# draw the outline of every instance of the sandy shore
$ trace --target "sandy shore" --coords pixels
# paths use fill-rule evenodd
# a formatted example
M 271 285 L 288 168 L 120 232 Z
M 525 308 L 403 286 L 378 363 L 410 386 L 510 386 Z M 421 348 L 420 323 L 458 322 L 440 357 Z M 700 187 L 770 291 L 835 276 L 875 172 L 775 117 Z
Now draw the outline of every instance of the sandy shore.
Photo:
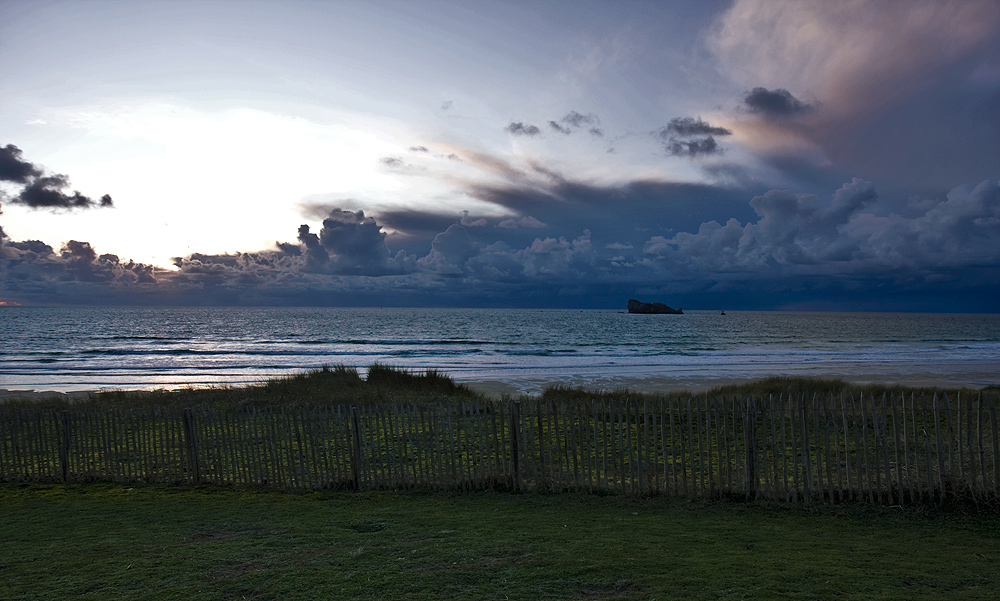
M 0 401 L 11 399 L 28 400 L 33 400 L 56 397 L 61 398 L 83 398 L 95 391 L 72 391 L 68 392 L 48 391 L 20 390 L 14 390 L 0 389 Z

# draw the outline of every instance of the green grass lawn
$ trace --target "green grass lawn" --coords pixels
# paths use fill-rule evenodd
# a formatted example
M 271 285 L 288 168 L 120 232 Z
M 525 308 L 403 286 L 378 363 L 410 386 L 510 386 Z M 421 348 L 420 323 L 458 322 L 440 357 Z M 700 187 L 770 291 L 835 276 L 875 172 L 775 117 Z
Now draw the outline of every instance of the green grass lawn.
M 271 491 L 103 484 L 62 486 L 1 484 L 0 495 L 0 599 L 14 599 L 784 599 L 1000 599 L 1000 518 L 917 508 L 884 508 L 856 505 L 803 507 L 763 506 L 731 502 L 692 502 L 669 498 L 629 499 L 614 496 L 320 492 L 299 494 Z

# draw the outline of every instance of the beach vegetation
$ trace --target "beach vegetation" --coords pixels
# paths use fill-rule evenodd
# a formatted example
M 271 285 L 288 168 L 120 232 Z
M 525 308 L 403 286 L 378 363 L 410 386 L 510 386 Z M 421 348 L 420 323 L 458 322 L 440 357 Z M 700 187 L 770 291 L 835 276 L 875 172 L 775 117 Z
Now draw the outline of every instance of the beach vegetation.
M 423 405 L 445 402 L 482 401 L 484 396 L 439 371 L 431 369 L 424 372 L 416 372 L 393 366 L 376 363 L 369 367 L 364 378 L 356 368 L 340 365 L 326 366 L 258 383 L 239 386 L 216 386 L 144 391 L 115 390 L 99 391 L 77 396 L 52 396 L 39 399 L 20 399 L 13 397 L 3 401 L 8 404 L 38 407 L 115 407 L 126 408 L 143 406 L 164 407 L 182 407 L 201 406 L 219 409 L 244 407 L 323 406 L 355 406 L 400 403 Z
M 624 401 L 628 400 L 639 401 L 681 396 L 704 398 L 710 397 L 723 398 L 762 398 L 783 396 L 797 398 L 804 395 L 810 398 L 814 395 L 825 397 L 873 396 L 911 394 L 930 396 L 935 394 L 978 393 L 997 393 L 1000 387 L 994 386 L 977 389 L 965 387 L 913 386 L 877 383 L 855 383 L 836 378 L 775 376 L 745 382 L 722 385 L 695 392 L 684 390 L 657 392 L 645 392 L 622 387 L 611 389 L 597 389 L 559 384 L 548 387 L 539 396 L 544 401 L 561 402 L 579 400 L 597 401 L 606 400 Z

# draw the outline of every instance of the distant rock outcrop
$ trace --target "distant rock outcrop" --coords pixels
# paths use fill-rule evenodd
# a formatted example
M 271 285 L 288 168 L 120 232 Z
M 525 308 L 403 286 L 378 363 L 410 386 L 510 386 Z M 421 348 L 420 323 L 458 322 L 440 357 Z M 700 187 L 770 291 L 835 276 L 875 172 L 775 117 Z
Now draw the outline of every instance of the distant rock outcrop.
M 633 299 L 629 299 L 627 305 L 628 313 L 651 314 L 683 314 L 682 308 L 674 309 L 660 302 L 648 303 L 643 302 Z

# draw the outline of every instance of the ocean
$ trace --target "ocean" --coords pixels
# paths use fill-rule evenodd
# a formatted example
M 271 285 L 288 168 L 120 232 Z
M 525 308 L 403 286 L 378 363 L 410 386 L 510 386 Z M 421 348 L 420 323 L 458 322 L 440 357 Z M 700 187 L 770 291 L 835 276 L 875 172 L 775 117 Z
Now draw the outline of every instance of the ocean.
M 981 386 L 1000 383 L 1000 315 L 794 312 L 691 311 L 683 315 L 636 315 L 614 310 L 334 308 L 128 307 L 0 307 L 0 389 L 48 391 L 173 388 L 251 383 L 327 365 L 347 365 L 363 371 L 375 362 L 418 371 L 435 368 L 461 382 L 495 382 L 510 392 L 536 392 L 552 382 L 606 388 L 627 385 L 662 389 L 778 375 L 834 376 L 853 380 L 910 383 L 937 382 Z

